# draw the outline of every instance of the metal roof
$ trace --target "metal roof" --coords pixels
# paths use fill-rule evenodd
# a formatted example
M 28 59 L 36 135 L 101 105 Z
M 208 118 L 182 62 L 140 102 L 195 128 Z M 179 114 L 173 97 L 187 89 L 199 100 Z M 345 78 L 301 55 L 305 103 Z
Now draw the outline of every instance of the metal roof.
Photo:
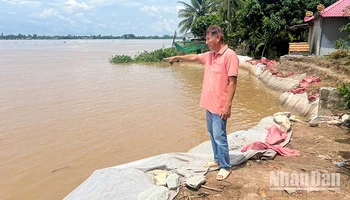
M 348 12 L 344 12 L 345 7 L 350 6 L 350 0 L 340 0 L 338 1 L 326 8 L 322 11 L 321 12 L 322 17 L 350 17 L 350 9 Z
M 340 0 L 338 1 L 326 8 L 320 12 L 319 13 L 315 13 L 315 15 L 310 17 L 305 17 L 304 20 L 306 22 L 310 21 L 314 19 L 318 16 L 318 14 L 322 16 L 323 17 L 350 17 L 350 7 L 348 12 L 344 12 L 344 9 L 348 6 L 350 6 L 350 0 Z

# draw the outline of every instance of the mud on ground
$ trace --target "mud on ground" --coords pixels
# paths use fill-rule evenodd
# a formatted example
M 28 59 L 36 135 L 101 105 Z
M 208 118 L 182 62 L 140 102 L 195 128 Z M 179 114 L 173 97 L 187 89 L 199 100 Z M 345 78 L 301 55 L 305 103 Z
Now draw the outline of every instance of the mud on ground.
M 284 72 L 285 73 L 293 72 L 296 74 L 306 74 L 306 76 L 315 76 L 320 77 L 321 81 L 317 84 L 311 84 L 309 88 L 306 91 L 309 95 L 317 92 L 320 87 L 337 87 L 341 84 L 350 82 L 350 59 L 348 58 L 335 60 L 319 57 L 297 56 L 293 57 L 291 56 L 283 57 L 276 67 L 278 73 Z

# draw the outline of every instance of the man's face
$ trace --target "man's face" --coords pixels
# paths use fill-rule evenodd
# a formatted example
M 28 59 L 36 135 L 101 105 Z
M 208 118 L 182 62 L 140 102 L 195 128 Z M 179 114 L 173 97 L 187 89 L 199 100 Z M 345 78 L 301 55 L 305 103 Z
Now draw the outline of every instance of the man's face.
M 206 43 L 210 50 L 213 50 L 213 47 L 214 49 L 218 41 L 218 35 L 214 36 L 210 33 L 206 34 Z

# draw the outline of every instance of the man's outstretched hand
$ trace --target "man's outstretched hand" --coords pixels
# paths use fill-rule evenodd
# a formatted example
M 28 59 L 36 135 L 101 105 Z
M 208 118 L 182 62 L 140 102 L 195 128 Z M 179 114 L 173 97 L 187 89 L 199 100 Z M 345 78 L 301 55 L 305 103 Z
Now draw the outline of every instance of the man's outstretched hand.
M 177 58 L 174 56 L 172 57 L 164 58 L 164 60 L 168 61 L 170 64 L 171 65 L 175 62 L 179 61 L 175 59 Z

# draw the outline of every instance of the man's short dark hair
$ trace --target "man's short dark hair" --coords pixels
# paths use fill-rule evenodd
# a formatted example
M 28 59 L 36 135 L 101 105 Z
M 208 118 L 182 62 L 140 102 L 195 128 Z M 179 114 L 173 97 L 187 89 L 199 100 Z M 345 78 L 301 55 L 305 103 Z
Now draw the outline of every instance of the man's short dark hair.
M 208 27 L 206 31 L 206 35 L 210 34 L 212 37 L 216 37 L 215 36 L 219 35 L 221 43 L 222 42 L 224 42 L 224 35 L 222 30 L 221 27 L 214 25 L 209 27 Z

